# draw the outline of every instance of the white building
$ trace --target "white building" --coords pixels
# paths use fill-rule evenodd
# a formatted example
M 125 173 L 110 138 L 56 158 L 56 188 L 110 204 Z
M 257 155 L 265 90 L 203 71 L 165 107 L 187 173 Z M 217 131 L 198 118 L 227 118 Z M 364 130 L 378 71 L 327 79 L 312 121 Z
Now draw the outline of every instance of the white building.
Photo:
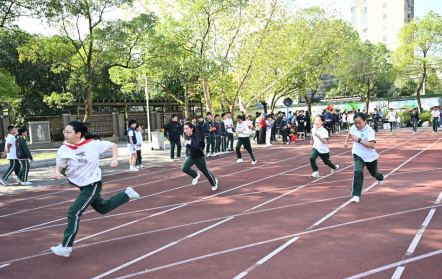
M 351 22 L 360 35 L 361 40 L 365 42 L 367 40 L 374 44 L 381 42 L 386 44 L 388 49 L 394 50 L 399 46 L 398 35 L 400 29 L 414 18 L 414 0 L 351 0 Z

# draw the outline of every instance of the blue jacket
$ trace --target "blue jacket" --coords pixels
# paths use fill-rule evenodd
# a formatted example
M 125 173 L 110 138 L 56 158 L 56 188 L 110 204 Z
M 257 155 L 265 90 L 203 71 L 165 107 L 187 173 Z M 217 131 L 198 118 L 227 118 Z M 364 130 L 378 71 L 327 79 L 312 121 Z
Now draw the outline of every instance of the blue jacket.
M 134 145 L 138 144 L 137 143 L 135 131 L 135 129 L 131 127 L 127 130 L 127 137 L 126 135 L 127 143 L 131 144 L 130 143 L 129 134 L 130 131 L 134 131 L 133 132 L 132 140 Z

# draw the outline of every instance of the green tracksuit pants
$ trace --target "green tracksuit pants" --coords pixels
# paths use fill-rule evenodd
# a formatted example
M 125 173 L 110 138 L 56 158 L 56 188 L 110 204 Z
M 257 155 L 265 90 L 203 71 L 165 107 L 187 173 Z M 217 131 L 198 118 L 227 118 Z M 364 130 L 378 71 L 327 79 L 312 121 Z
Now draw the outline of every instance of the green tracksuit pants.
M 221 141 L 221 136 L 215 136 L 215 151 L 216 153 L 220 153 Z
M 377 134 L 379 127 L 379 122 L 373 122 L 374 130 Z
M 325 153 L 323 154 L 319 153 L 317 149 L 313 148 L 310 155 L 310 163 L 312 168 L 314 172 L 318 171 L 319 169 L 317 165 L 316 160 L 319 156 L 320 157 L 324 163 L 326 165 L 333 169 L 336 169 L 336 167 L 330 159 L 330 153 Z
M 231 147 L 228 149 L 233 150 L 233 147 L 234 137 L 233 133 L 227 133 L 227 146 L 226 144 L 227 148 L 229 146 Z
M 29 168 L 30 170 L 30 165 L 29 160 L 19 160 L 21 165 L 21 167 L 20 171 L 18 175 L 19 179 L 23 182 L 27 182 L 28 178 Z
M 414 133 L 415 132 L 417 132 L 418 122 L 416 121 L 412 121 L 412 125 Z
M 201 157 L 196 159 L 194 159 L 189 156 L 190 157 L 187 157 L 183 164 L 181 168 L 182 171 L 187 174 L 193 178 L 196 178 L 198 174 L 197 173 L 196 171 L 191 168 L 194 165 L 203 173 L 208 180 L 212 186 L 215 186 L 216 182 L 214 177 L 212 173 L 208 170 L 206 161 L 205 157 Z
M 221 150 L 222 152 L 226 152 L 227 150 L 227 137 L 223 136 L 221 136 Z
M 210 153 L 211 154 L 215 153 L 215 136 L 209 135 L 211 136 L 206 137 L 206 153 Z
M 181 157 L 180 153 L 181 155 L 181 142 L 179 141 L 170 141 L 170 158 L 172 159 L 176 158 L 174 157 L 175 146 L 177 147 L 177 158 L 179 158 Z
M 389 122 L 390 124 L 390 129 L 393 134 L 395 129 L 396 123 L 397 122 Z
M 69 209 L 67 215 L 68 219 L 68 223 L 66 228 L 64 232 L 63 243 L 63 247 L 72 247 L 77 233 L 78 231 L 80 218 L 83 213 L 88 207 L 90 204 L 94 210 L 101 214 L 105 214 L 120 206 L 125 203 L 129 201 L 129 196 L 125 192 L 121 192 L 113 196 L 109 200 L 105 200 L 101 197 L 100 193 L 102 189 L 102 182 L 100 181 L 87 186 L 80 187 L 81 192 Z
M 244 147 L 250 155 L 252 159 L 252 161 L 256 161 L 256 160 L 252 152 L 252 149 L 249 137 L 238 137 L 237 143 L 236 146 L 236 152 L 238 159 L 242 159 L 242 155 L 240 150 L 242 145 L 244 145 Z
M 367 167 L 369 173 L 379 181 L 382 181 L 384 178 L 381 172 L 377 169 L 378 160 L 374 160 L 373 162 L 364 162 L 362 158 L 355 154 L 353 154 L 354 160 L 354 168 L 355 168 L 351 195 L 354 196 L 361 196 L 362 189 L 364 177 L 363 170 L 364 172 L 364 167 Z
M 21 166 L 19 160 L 15 159 L 10 159 L 9 162 L 9 166 L 8 168 L 2 177 L 2 179 L 6 181 L 12 173 L 13 172 L 18 176 L 20 172 Z
M 437 117 L 433 117 L 432 120 L 432 124 L 433 132 L 437 132 L 439 118 Z

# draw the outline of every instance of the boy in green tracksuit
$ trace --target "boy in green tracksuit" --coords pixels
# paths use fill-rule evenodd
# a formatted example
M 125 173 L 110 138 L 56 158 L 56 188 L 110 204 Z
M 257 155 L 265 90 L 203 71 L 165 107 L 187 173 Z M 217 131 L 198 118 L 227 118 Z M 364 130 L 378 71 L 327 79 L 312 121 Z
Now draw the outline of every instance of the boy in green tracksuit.
M 220 115 L 216 114 L 215 117 L 215 122 L 214 120 L 215 127 L 216 129 L 214 135 L 215 133 L 215 153 L 216 155 L 220 154 L 221 140 L 221 136 L 222 132 L 221 130 Z
M 21 181 L 21 185 L 24 186 L 32 185 L 32 183 L 27 181 L 28 179 L 28 175 L 30 167 L 30 164 L 29 159 L 32 163 L 33 159 L 32 155 L 30 152 L 27 146 L 27 145 L 25 137 L 27 136 L 27 132 L 26 128 L 22 128 L 18 130 L 18 137 L 16 140 L 16 148 L 17 158 L 21 165 L 21 169 L 18 175 L 18 177 Z
M 214 121 L 212 119 L 212 114 L 209 112 L 207 112 L 206 117 L 206 122 L 204 123 L 204 127 L 206 138 L 206 157 L 215 156 L 216 156 L 215 151 L 215 131 L 216 129 Z
M 13 126 L 8 126 L 7 128 L 9 133 L 7 136 L 5 144 L 5 153 L 7 154 L 7 158 L 9 161 L 9 167 L 0 180 L 0 183 L 4 185 L 5 186 L 9 186 L 8 182 L 7 181 L 9 177 L 12 173 L 14 171 L 16 175 L 15 178 L 18 184 L 22 182 L 18 179 L 18 175 L 20 171 L 20 164 L 18 160 L 17 161 L 16 148 L 15 142 L 16 140 L 15 133 L 16 135 L 16 128 Z
M 251 157 L 252 161 L 251 165 L 252 164 L 256 164 L 257 161 L 253 154 L 251 145 L 250 140 L 250 133 L 251 133 L 249 128 L 245 123 L 241 115 L 237 115 L 237 124 L 236 129 L 238 137 L 238 140 L 236 146 L 236 152 L 238 160 L 235 162 L 239 163 L 243 162 L 242 155 L 240 150 L 243 145 Z

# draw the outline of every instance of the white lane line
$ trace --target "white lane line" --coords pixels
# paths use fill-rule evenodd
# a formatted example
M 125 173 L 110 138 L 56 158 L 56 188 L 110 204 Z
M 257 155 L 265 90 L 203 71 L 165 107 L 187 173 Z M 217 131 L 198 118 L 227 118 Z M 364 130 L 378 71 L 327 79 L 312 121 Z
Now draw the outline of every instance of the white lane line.
M 258 210 L 252 212 L 242 213 L 211 219 L 208 219 L 201 221 L 161 229 L 142 233 L 141 234 L 129 235 L 130 236 L 137 236 L 150 233 L 157 232 L 170 229 L 182 227 L 184 226 L 198 224 L 206 222 L 214 221 L 230 217 L 236 217 L 275 210 L 304 205 L 323 202 L 335 200 L 340 199 L 348 198 L 348 194 L 344 196 L 341 196 L 313 201 L 309 202 L 298 203 L 266 209 Z M 98 220 L 104 218 L 109 218 L 124 215 L 141 212 L 160 209 L 170 206 L 162 206 L 160 207 L 152 208 L 122 213 L 111 215 L 102 216 L 85 220 L 81 220 L 83 222 Z M 0 235 L 0 237 L 15 234 L 28 232 L 61 226 L 65 226 L 64 222 L 63 224 L 59 224 L 31 229 L 24 231 L 18 231 Z M 423 186 L 401 186 L 403 187 L 392 188 L 376 191 L 371 192 L 366 194 L 367 195 L 385 192 L 389 191 L 393 191 L 410 188 L 425 187 Z M 226 196 L 229 197 L 234 197 L 238 195 L 234 195 L 232 196 Z M 173 206 L 180 205 L 182 204 L 176 204 Z M 429 184 L 435 184 L 434 182 Z M 216 199 L 210 199 L 213 200 L 218 200 Z M 78 247 L 83 247 L 81 246 L 75 246 Z M 217 199 L 222 199 L 221 197 Z
M 322 223 L 330 218 L 335 214 L 341 209 L 348 205 L 351 201 L 349 200 L 338 208 L 331 212 L 329 214 L 322 218 L 318 221 L 308 228 L 305 230 L 307 231 L 311 230 Z M 413 159 L 427 149 L 435 144 L 441 140 L 441 138 L 430 145 L 425 149 L 419 152 L 412 157 L 410 158 L 392 171 L 389 173 L 393 173 L 412 159 Z M 295 190 L 293 190 L 284 194 L 265 203 L 264 204 L 271 202 L 279 198 L 284 196 L 289 193 L 293 192 Z M 406 141 L 399 144 L 397 145 L 385 150 L 379 153 L 383 153 L 407 142 L 408 141 Z M 376 182 L 368 188 L 365 190 L 367 191 L 375 185 L 378 183 Z M 347 168 L 349 167 L 342 169 L 343 170 Z M 384 178 L 388 176 L 388 175 L 384 177 Z
M 375 269 L 346 278 L 347 279 L 356 279 L 364 277 L 383 271 L 396 267 L 402 264 L 406 264 L 424 259 L 437 255 L 442 254 L 442 249 L 436 251 L 425 254 L 408 259 L 402 262 L 402 261 L 383 266 Z
M 192 237 L 202 233 L 219 225 L 220 225 L 225 222 L 229 221 L 234 218 L 232 217 L 222 221 L 205 228 L 178 240 L 166 245 L 146 254 L 126 263 L 106 272 L 92 278 L 93 279 L 99 279 L 104 277 L 119 270 L 131 265 L 144 259 L 159 252 L 177 244 Z
M 433 206 L 410 210 L 398 212 L 381 216 L 372 217 L 368 218 L 325 227 L 299 233 L 284 236 L 250 244 L 216 252 L 196 257 L 173 263 L 142 271 L 126 275 L 118 278 L 119 279 L 128 278 L 152 272 L 171 267 L 180 265 L 191 262 L 216 256 L 240 250 L 265 244 L 283 240 L 309 234 L 326 230 L 345 226 L 349 225 L 382 218 L 394 216 L 428 209 L 433 207 Z
M 240 279 L 247 275 L 250 272 L 257 267 L 261 265 L 284 249 L 297 240 L 300 237 L 295 237 L 290 240 L 260 260 L 248 269 L 235 277 L 232 279 Z
M 225 175 L 220 176 L 217 178 L 223 178 L 221 177 L 229 176 L 240 173 L 249 171 L 254 169 L 276 164 L 286 161 L 294 159 L 300 157 L 310 153 L 305 153 L 294 157 L 293 157 L 262 165 L 255 167 L 249 168 L 236 172 Z M 12 234 L 28 231 L 32 231 L 34 228 L 38 228 L 45 225 L 63 220 L 66 218 L 60 218 L 55 220 L 54 220 L 29 227 L 8 233 L 0 235 L 0 237 Z M 203 202 L 209 200 L 213 200 L 209 197 L 214 197 L 225 192 L 224 191 L 208 197 L 200 199 L 190 202 L 164 206 L 155 208 L 156 209 L 167 207 L 171 207 L 191 204 L 194 203 Z M 159 194 L 159 193 L 163 193 L 183 188 L 188 187 L 195 186 L 191 184 L 186 185 L 167 190 L 145 196 L 144 195 L 141 199 Z M 137 210 L 139 211 L 132 211 L 128 213 L 124 213 L 112 215 L 97 217 L 99 218 L 115 216 L 145 211 L 147 210 Z M 96 212 L 93 210 L 89 210 L 82 214 L 84 215 L 92 212 Z M 200 180 L 198 184 L 206 181 L 208 180 Z M 273 156 L 272 154 L 267 156 Z M 132 187 L 138 187 L 137 185 Z M 149 211 L 153 209 L 148 209 Z M 63 223 L 59 225 L 64 225 Z M 61 202 L 64 203 L 66 202 Z M 48 227 L 43 227 L 46 228 Z
M 10 265 L 10 263 L 6 264 L 0 265 L 0 268 L 2 268 L 6 267 Z
M 372 217 L 364 219 L 349 222 L 333 225 L 299 233 L 289 235 L 265 241 L 266 242 L 258 242 L 261 243 L 267 243 L 271 242 L 308 234 L 312 233 L 345 226 L 363 222 L 368 221 L 380 219 L 419 211 L 429 209 L 436 207 L 441 207 L 442 205 L 434 206 L 428 206 L 426 207 L 413 209 L 400 212 L 397 212 L 379 216 Z M 29 259 L 51 254 L 54 254 L 51 252 L 45 252 L 38 254 L 24 257 L 5 261 L 0 263 L 0 265 L 8 263 L 11 263 Z M 104 240 L 87 244 L 76 246 L 76 250 L 83 247 L 88 247 L 94 245 L 111 242 L 111 241 L 125 239 L 131 237 L 131 236 L 124 236 L 113 239 L 108 240 Z M 260 211 L 257 211 L 248 213 L 222 217 L 213 219 L 207 221 L 215 221 L 229 217 L 238 217 L 242 215 L 254 214 Z M 261 244 L 248 244 L 247 247 L 257 246 Z M 136 236 L 144 235 L 150 232 L 141 233 L 132 236 Z M 205 221 L 197 222 L 194 224 L 199 224 Z M 270 210 L 268 209 L 262 210 L 262 212 Z M 161 229 L 153 232 L 161 231 L 165 229 Z M 183 227 L 181 226 L 176 226 L 176 228 Z
M 66 203 L 69 203 L 74 201 L 74 199 L 73 199 L 61 202 L 47 205 L 29 209 L 23 210 L 8 214 L 2 215 L 0 215 L 0 218 L 2 218 L 19 214 L 37 210 L 49 207 Z M 156 183 L 180 177 L 184 177 L 188 175 L 186 174 L 181 174 L 176 176 L 175 176 L 157 180 L 140 184 L 135 185 L 130 187 L 135 188 L 147 185 Z M 114 192 L 121 191 L 121 189 L 117 189 L 118 190 L 106 191 L 108 192 L 103 192 L 100 194 L 105 194 Z M 249 168 L 242 171 L 239 172 L 242 172 L 252 170 L 256 168 L 259 168 L 261 166 L 256 166 L 258 167 Z M 279 161 L 278 161 L 274 163 L 266 164 L 268 165 L 277 163 L 283 161 L 289 160 L 291 158 Z M 83 215 L 92 212 L 94 212 L 94 210 L 91 210 L 84 212 Z M 273 156 L 276 154 L 270 154 L 272 155 L 261 156 L 264 157 Z M 215 169 L 219 169 L 223 167 L 215 167 L 217 168 L 212 168 Z M 177 189 L 184 187 L 183 185 L 182 187 L 174 188 Z M 204 181 L 200 181 L 199 183 L 206 181 L 205 179 Z M 193 186 L 190 184 L 185 186 Z M 162 193 L 166 191 L 162 191 L 161 193 Z M 263 166 L 262 164 L 261 167 Z
M 436 208 L 432 208 L 429 212 L 426 218 L 420 228 L 417 232 L 413 240 L 407 250 L 406 253 L 402 259 L 402 263 L 403 262 L 408 259 L 411 258 L 418 244 L 433 216 L 436 210 Z M 399 279 L 401 276 L 405 268 L 406 264 L 404 263 L 399 266 L 395 271 L 392 277 L 392 279 Z M 442 198 L 442 192 L 441 192 L 435 202 L 434 205 L 439 205 Z

